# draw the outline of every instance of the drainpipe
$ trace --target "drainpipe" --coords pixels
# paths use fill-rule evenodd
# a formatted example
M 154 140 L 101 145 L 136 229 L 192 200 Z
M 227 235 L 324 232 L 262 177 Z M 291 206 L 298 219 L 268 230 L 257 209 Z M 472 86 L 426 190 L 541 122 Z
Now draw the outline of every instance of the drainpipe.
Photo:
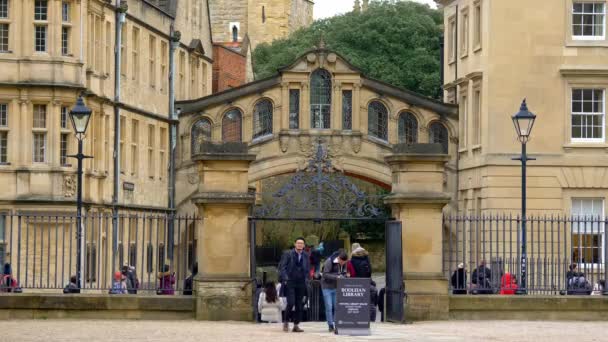
M 115 54 L 115 66 L 114 70 L 115 80 L 114 90 L 115 94 L 114 103 L 114 150 L 113 157 L 114 167 L 112 208 L 113 210 L 113 249 L 113 270 L 116 269 L 114 263 L 114 255 L 117 250 L 118 214 L 119 191 L 120 177 L 120 136 L 121 132 L 120 117 L 120 110 L 119 105 L 120 101 L 121 79 L 121 61 L 122 27 L 126 20 L 126 14 L 128 6 L 125 0 L 116 0 L 116 18 L 115 47 L 114 56 Z
M 444 65 L 445 61 L 445 55 L 444 57 L 445 50 L 444 37 L 442 34 L 440 37 L 440 88 L 441 100 L 444 101 L 445 99 L 444 88 L 445 76 L 444 78 L 445 69 Z
M 169 117 L 171 121 L 170 124 L 169 139 L 170 143 L 169 160 L 169 169 L 168 192 L 169 197 L 168 204 L 171 215 L 175 214 L 175 191 L 176 177 L 175 172 L 176 156 L 177 118 L 175 107 L 175 80 L 174 76 L 175 72 L 175 60 L 174 56 L 175 52 L 179 46 L 181 35 L 180 31 L 175 31 L 172 24 L 170 30 L 169 63 Z M 173 260 L 173 227 L 174 221 L 170 218 L 168 228 L 168 233 L 167 254 L 169 259 Z

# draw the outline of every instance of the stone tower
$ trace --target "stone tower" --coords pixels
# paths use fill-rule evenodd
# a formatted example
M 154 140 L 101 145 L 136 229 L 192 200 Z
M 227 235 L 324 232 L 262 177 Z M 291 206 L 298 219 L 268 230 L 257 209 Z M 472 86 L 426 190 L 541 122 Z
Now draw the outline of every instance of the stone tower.
M 285 37 L 290 33 L 302 27 L 310 25 L 313 20 L 313 1 L 307 0 L 209 0 L 213 42 L 228 45 L 240 45 L 248 35 L 252 48 L 263 42 L 270 42 L 276 39 Z

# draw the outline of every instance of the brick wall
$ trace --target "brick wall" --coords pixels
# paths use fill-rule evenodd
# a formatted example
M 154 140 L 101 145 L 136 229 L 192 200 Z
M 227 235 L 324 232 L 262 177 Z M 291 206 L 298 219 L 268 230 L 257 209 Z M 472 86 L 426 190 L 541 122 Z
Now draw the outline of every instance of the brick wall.
M 240 86 L 246 82 L 246 57 L 226 47 L 216 44 L 213 51 L 214 55 L 213 72 L 213 93 L 214 93 Z

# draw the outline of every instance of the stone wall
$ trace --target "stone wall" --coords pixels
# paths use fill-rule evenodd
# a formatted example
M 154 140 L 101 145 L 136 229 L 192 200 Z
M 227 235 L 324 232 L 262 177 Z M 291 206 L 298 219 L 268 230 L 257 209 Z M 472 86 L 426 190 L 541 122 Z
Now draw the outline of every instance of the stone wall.
M 230 23 L 234 22 L 239 23 L 239 41 L 242 41 L 245 35 L 248 31 L 247 26 L 247 13 L 248 5 L 247 0 L 209 0 L 209 5 L 213 42 L 228 42 L 232 41 L 232 30 Z
M 213 81 L 213 91 L 214 93 L 240 86 L 246 82 L 246 68 L 247 58 L 241 54 L 220 45 L 214 45 Z

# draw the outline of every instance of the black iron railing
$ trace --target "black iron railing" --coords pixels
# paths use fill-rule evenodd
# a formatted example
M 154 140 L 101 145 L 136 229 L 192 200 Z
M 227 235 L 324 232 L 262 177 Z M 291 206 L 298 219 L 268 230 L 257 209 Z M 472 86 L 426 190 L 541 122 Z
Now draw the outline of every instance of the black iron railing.
M 608 224 L 608 219 L 600 217 L 529 216 L 526 221 L 527 229 L 527 271 L 525 291 L 529 294 L 551 295 L 556 294 L 602 294 L 608 274 L 608 260 L 606 256 L 608 241 L 605 237 L 605 228 Z M 450 291 L 454 294 L 512 294 L 521 287 L 522 251 L 521 216 L 491 215 L 489 216 L 444 216 L 444 271 L 449 280 Z

